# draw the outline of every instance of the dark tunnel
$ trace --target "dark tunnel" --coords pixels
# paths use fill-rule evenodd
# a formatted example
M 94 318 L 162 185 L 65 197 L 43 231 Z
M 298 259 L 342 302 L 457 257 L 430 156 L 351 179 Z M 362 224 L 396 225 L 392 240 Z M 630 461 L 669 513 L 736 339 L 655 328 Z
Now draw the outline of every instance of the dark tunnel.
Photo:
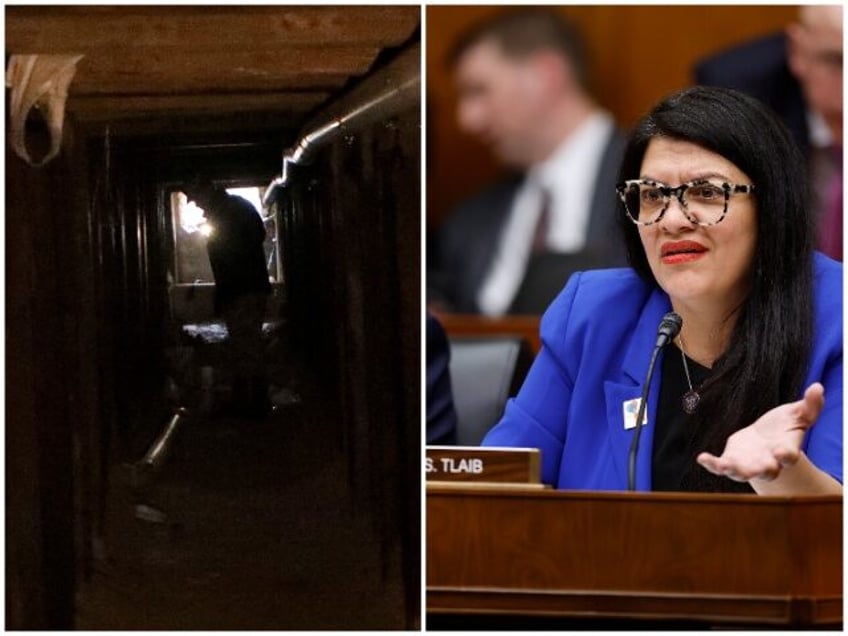
M 6 629 L 326 629 L 416 629 L 420 627 L 420 204 L 419 7 L 348 8 L 212 7 L 61 8 L 50 15 L 37 7 L 6 8 L 7 55 L 72 51 L 74 42 L 87 42 L 76 80 L 71 81 L 60 154 L 42 167 L 32 167 L 6 145 Z M 256 420 L 229 413 L 224 405 L 232 375 L 222 351 L 222 322 L 213 310 L 213 288 L 202 237 L 186 230 L 179 212 L 183 184 L 198 172 L 226 188 L 252 188 L 266 229 L 266 254 L 273 291 L 263 320 L 263 355 L 273 409 Z M 224 17 L 244 48 L 233 53 L 230 67 L 255 64 L 255 82 L 217 87 L 188 78 L 184 92 L 168 86 L 155 98 L 142 73 L 126 91 L 99 89 L 98 55 L 124 54 L 127 63 L 147 52 L 153 78 L 175 59 L 169 34 L 179 33 L 181 54 L 174 72 L 204 69 L 229 56 L 215 47 L 216 21 Z M 324 70 L 310 88 L 267 83 L 271 68 L 297 46 L 295 79 L 307 75 L 306 55 L 360 59 L 361 71 Z M 35 112 L 26 120 L 26 143 L 37 152 L 48 137 Z M 298 93 L 299 106 L 271 107 L 273 91 Z M 109 25 L 125 25 L 128 43 L 108 38 Z M 368 54 L 351 53 L 357 28 Z M 246 110 L 237 105 L 265 95 L 269 102 Z M 61 33 L 66 45 L 51 44 L 51 33 Z M 138 27 L 160 21 L 169 29 Z M 253 43 L 260 25 L 264 44 Z

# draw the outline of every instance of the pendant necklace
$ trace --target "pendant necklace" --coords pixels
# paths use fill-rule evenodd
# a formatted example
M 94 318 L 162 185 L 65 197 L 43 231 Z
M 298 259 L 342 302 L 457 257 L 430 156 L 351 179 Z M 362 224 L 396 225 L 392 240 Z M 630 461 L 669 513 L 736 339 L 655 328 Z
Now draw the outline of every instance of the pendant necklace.
M 679 336 L 682 360 L 689 390 L 682 396 L 682 404 L 684 412 L 691 416 L 694 413 L 700 400 L 700 395 L 692 386 L 688 365 L 686 359 L 685 346 L 681 335 Z

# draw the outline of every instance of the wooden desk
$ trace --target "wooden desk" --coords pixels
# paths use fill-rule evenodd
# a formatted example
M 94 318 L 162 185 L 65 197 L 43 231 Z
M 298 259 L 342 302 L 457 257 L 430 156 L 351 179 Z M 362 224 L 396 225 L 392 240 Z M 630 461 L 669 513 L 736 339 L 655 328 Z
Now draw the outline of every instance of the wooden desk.
M 544 628 L 553 628 L 552 619 L 600 619 L 636 621 L 688 621 L 707 626 L 781 627 L 842 626 L 842 497 L 779 498 L 736 495 L 698 495 L 667 493 L 611 493 L 479 488 L 454 484 L 449 487 L 427 485 L 427 624 L 452 625 L 448 618 L 493 617 L 492 625 L 508 626 L 504 619 L 549 617 Z
M 500 318 L 491 318 L 473 315 L 442 313 L 437 313 L 436 316 L 449 336 L 515 335 L 526 338 L 535 356 L 539 351 L 541 346 L 539 331 L 540 316 L 511 316 Z

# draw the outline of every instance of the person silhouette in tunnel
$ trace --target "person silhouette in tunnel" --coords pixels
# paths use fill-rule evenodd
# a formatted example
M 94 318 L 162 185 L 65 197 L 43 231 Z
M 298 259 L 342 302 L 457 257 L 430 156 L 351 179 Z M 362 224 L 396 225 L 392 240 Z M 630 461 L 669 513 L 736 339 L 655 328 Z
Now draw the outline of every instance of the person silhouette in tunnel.
M 208 226 L 207 251 L 215 281 L 214 308 L 215 314 L 223 317 L 228 330 L 227 359 L 233 374 L 231 409 L 233 415 L 254 418 L 265 417 L 271 410 L 263 353 L 262 329 L 268 296 L 271 290 L 263 246 L 265 235 L 264 224 L 255 207 L 244 198 L 227 193 L 225 189 L 204 178 L 194 177 L 182 187 L 187 199 L 203 209 Z

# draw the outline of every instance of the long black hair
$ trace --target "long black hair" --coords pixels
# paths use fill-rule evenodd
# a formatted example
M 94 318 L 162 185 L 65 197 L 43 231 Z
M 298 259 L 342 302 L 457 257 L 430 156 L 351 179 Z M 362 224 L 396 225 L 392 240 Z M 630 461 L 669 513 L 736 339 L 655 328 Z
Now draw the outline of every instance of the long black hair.
M 748 175 L 755 185 L 757 240 L 751 271 L 752 289 L 740 308 L 728 348 L 714 364 L 712 376 L 700 391 L 702 398 L 694 418 L 693 456 L 704 449 L 719 455 L 729 434 L 754 422 L 760 415 L 780 404 L 798 399 L 806 375 L 813 336 L 812 279 L 814 224 L 811 214 L 805 161 L 784 125 L 759 101 L 734 90 L 712 87 L 694 87 L 667 97 L 636 125 L 626 147 L 619 180 L 639 178 L 644 155 L 651 140 L 659 136 L 690 142 L 724 157 Z M 642 278 L 656 285 L 637 229 L 619 205 L 618 222 L 624 236 L 630 264 Z M 684 481 L 691 488 L 701 490 L 737 490 L 739 485 L 725 478 L 714 478 L 694 462 Z

